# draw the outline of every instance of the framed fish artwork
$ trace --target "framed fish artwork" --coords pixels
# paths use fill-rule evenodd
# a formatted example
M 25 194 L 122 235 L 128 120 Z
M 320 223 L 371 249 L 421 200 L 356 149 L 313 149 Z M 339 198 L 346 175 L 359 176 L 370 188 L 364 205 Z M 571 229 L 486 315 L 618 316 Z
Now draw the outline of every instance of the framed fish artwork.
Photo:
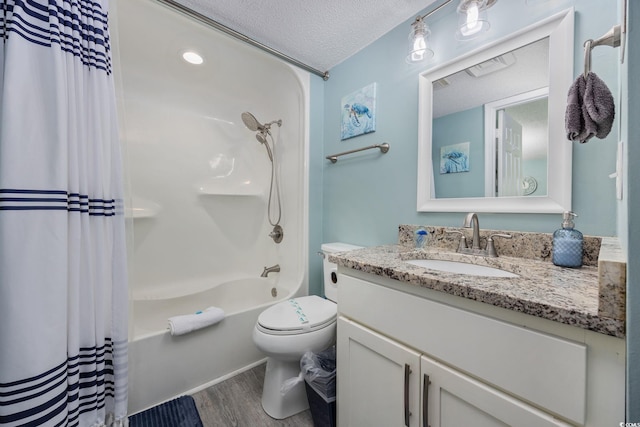
M 376 83 L 372 83 L 352 93 L 345 96 L 341 99 L 342 116 L 341 127 L 341 140 L 345 140 L 360 135 L 375 131 L 376 121 L 376 116 L 375 112 L 376 104 Z

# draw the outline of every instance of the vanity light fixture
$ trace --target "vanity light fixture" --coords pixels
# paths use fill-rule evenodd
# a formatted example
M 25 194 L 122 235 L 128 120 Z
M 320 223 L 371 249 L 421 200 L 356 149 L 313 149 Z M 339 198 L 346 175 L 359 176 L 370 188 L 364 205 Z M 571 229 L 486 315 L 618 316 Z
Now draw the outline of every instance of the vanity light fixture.
M 406 63 L 416 63 L 433 57 L 434 53 L 429 47 L 428 38 L 430 31 L 425 21 L 425 19 L 445 6 L 453 0 L 446 0 L 442 4 L 426 14 L 422 16 L 418 16 L 411 25 L 412 27 L 409 36 L 409 52 L 406 58 Z
M 411 63 L 420 62 L 432 58 L 435 52 L 429 48 L 428 39 L 430 32 L 427 25 L 419 15 L 412 24 L 412 30 L 409 36 L 409 40 L 410 44 L 409 49 L 409 53 L 406 58 L 406 62 Z
M 457 8 L 458 18 L 458 29 L 456 32 L 456 39 L 462 41 L 474 39 L 490 29 L 490 23 L 487 16 L 487 9 L 494 5 L 497 0 L 461 0 Z

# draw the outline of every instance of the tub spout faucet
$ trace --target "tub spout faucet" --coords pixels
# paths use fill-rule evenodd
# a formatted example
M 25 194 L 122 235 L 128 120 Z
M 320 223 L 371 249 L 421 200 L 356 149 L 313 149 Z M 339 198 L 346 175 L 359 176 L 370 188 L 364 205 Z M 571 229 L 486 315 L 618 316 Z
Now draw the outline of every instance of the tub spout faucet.
M 478 218 L 476 213 L 471 212 L 467 214 L 462 227 L 469 228 L 473 227 L 473 236 L 471 249 L 480 249 L 479 222 Z
M 276 265 L 269 267 L 264 267 L 264 269 L 260 277 L 268 277 L 268 274 L 272 272 L 280 272 L 280 268 L 279 264 L 276 264 Z

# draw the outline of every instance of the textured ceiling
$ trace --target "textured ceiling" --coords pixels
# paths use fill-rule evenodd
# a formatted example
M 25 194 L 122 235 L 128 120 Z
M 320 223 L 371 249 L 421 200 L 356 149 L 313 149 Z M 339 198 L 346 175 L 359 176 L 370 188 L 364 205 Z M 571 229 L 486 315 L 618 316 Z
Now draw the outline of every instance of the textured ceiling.
M 437 0 L 267 0 L 176 0 L 181 4 L 259 42 L 321 71 L 326 71 L 348 58 L 403 22 L 417 15 Z M 407 25 L 407 35 L 410 29 Z

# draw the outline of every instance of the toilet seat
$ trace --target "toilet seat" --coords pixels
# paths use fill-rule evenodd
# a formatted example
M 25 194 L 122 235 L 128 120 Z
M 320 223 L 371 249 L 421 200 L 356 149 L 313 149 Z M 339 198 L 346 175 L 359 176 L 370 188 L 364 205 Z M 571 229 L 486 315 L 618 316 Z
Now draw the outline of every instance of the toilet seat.
M 264 311 L 259 315 L 256 327 L 260 332 L 271 335 L 298 335 L 316 331 L 335 324 L 337 316 L 337 305 L 328 300 L 314 295 L 292 299 L 278 303 Z

